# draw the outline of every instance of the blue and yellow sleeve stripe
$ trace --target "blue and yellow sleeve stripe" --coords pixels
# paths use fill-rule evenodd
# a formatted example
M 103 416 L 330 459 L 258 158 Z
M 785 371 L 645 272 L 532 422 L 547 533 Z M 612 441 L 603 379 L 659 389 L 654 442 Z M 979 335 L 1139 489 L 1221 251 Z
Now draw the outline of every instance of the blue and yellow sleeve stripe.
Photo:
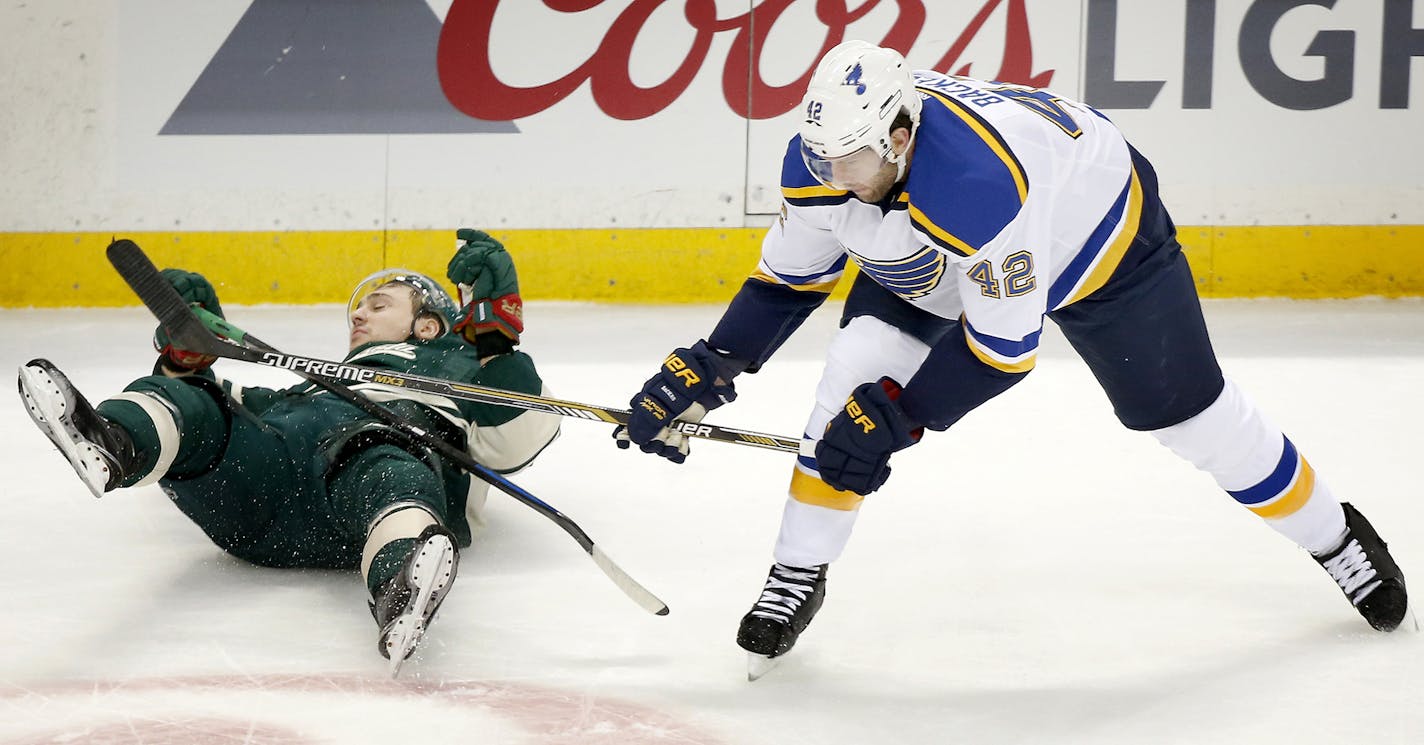
M 750 275 L 751 279 L 804 292 L 831 293 L 844 274 L 848 257 L 842 254 L 827 269 L 804 275 L 793 275 L 776 272 L 761 265 Z
M 980 361 L 990 367 L 1004 372 L 1021 374 L 1029 372 L 1036 365 L 1036 352 L 1041 334 L 1041 328 L 1018 341 L 1005 339 L 985 334 L 973 328 L 966 318 L 961 317 L 966 341 L 970 352 Z

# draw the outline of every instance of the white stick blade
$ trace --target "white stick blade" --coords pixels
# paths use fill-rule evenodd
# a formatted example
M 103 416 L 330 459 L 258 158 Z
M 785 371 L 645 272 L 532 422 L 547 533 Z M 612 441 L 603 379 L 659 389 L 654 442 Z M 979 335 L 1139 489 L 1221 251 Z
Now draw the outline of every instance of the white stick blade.
M 666 615 L 670 612 L 668 606 L 645 588 L 634 580 L 611 560 L 598 546 L 594 545 L 589 550 L 590 555 L 598 566 L 613 582 L 626 595 L 646 610 L 657 615 Z

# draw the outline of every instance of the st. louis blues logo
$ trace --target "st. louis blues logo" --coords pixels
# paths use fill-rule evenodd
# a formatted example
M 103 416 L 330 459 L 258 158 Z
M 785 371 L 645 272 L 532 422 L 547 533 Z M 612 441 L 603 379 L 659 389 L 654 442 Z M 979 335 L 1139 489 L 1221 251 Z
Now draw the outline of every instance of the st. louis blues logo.
M 843 85 L 850 85 L 855 86 L 856 95 L 864 95 L 867 89 L 865 84 L 860 81 L 863 73 L 861 64 L 857 63 L 849 73 L 843 82 Z
M 927 246 L 914 254 L 905 258 L 887 261 L 875 261 L 859 255 L 853 255 L 860 268 L 879 284 L 891 291 L 907 299 L 914 299 L 926 295 L 938 285 L 945 273 L 946 263 L 944 254 Z

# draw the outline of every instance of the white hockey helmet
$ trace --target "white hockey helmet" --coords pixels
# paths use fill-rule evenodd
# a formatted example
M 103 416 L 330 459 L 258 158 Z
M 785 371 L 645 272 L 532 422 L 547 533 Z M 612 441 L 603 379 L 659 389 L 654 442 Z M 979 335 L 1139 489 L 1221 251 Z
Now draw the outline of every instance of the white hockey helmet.
M 817 66 L 801 104 L 802 120 L 799 129 L 802 157 L 811 173 L 829 187 L 847 180 L 846 174 L 856 175 L 890 162 L 898 166 L 897 181 L 905 175 L 906 153 L 893 153 L 890 135 L 893 123 L 902 110 L 910 117 L 912 138 L 918 126 L 922 103 L 906 61 L 899 52 L 858 40 L 842 42 L 828 51 Z

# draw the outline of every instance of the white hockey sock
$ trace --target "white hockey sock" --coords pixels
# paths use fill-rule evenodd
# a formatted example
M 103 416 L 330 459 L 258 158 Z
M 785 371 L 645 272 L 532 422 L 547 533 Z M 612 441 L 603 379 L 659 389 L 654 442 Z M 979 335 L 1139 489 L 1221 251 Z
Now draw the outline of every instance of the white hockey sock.
M 1152 432 L 1166 447 L 1214 477 L 1220 487 L 1239 503 L 1265 520 L 1268 525 L 1316 555 L 1336 547 L 1345 531 L 1344 515 L 1336 498 L 1286 436 L 1266 418 L 1229 378 L 1219 398 L 1203 412 L 1185 422 Z
M 841 555 L 858 516 L 863 497 L 853 492 L 836 490 L 821 480 L 816 470 L 815 451 L 821 435 L 832 418 L 840 412 L 851 392 L 860 384 L 888 376 L 904 385 L 913 376 L 928 355 L 929 347 L 911 335 L 872 316 L 858 316 L 850 321 L 835 337 L 827 351 L 825 367 L 817 387 L 816 403 L 808 419 L 793 473 L 774 554 L 775 561 L 786 565 L 805 568 L 832 562 Z
M 789 566 L 806 568 L 829 563 L 839 558 L 849 538 L 859 513 L 860 495 L 835 490 L 815 476 L 810 475 L 798 464 L 794 473 L 789 496 L 785 503 L 780 529 L 773 554 L 775 561 Z
M 181 434 L 176 421 L 176 414 L 170 403 L 154 394 L 132 391 L 125 391 L 112 397 L 107 401 L 124 402 L 134 405 L 142 411 L 153 428 L 158 444 L 158 453 L 154 467 L 138 481 L 129 486 L 133 487 L 146 486 L 155 483 L 167 474 L 178 455 L 181 442 Z M 127 474 L 131 477 L 139 474 Z
M 388 507 L 372 521 L 363 550 L 360 570 L 364 581 L 368 577 L 371 565 L 380 549 L 393 541 L 406 538 L 416 539 L 426 527 L 437 522 L 436 518 L 425 506 L 411 502 L 399 502 Z

